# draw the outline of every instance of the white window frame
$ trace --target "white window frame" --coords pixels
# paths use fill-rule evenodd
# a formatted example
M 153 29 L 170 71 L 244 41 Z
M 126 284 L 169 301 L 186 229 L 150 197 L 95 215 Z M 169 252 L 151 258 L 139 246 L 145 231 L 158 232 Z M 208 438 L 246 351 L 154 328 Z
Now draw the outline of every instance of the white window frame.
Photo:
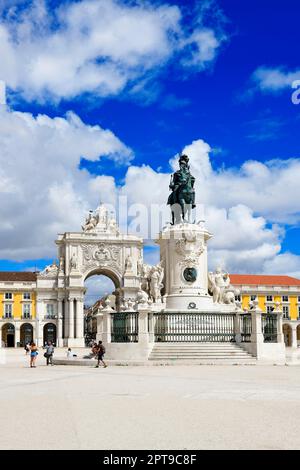
M 4 306 L 4 318 L 13 318 L 13 304 L 11 303 L 5 303 Z
M 273 295 L 267 295 L 266 297 L 266 301 L 269 302 L 273 302 Z
M 29 303 L 24 303 L 23 306 L 22 316 L 25 320 L 27 317 L 27 319 L 31 318 L 31 304 Z M 27 313 L 25 310 L 27 310 L 28 309 Z
M 11 292 L 5 292 L 4 297 L 5 300 L 13 300 L 13 293 Z
M 267 314 L 273 313 L 274 307 L 269 305 L 266 307 L 266 313 L 269 313 Z
M 255 295 L 250 295 L 250 301 L 251 301 L 257 300 L 257 295 L 253 294 Z
M 31 293 L 29 292 L 24 292 L 23 295 L 23 300 L 31 300 Z M 28 296 L 29 297 L 26 296 L 27 294 Z
M 52 303 L 47 303 L 46 306 L 46 316 L 49 318 L 54 318 L 55 314 L 54 308 L 54 304 Z M 50 312 L 49 310 L 51 310 L 51 314 Z
M 287 295 L 282 295 L 282 302 L 289 302 L 289 296 Z M 287 300 L 284 299 L 287 298 Z
M 282 310 L 283 308 L 283 318 L 288 319 L 289 319 L 289 306 L 287 305 L 283 305 Z

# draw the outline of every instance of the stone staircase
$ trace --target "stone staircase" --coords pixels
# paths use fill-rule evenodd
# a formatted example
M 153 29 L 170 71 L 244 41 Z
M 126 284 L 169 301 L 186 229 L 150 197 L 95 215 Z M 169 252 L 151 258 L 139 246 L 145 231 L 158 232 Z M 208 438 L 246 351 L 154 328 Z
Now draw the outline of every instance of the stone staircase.
M 257 362 L 256 358 L 234 343 L 229 342 L 219 343 L 197 343 L 188 342 L 168 343 L 155 343 L 148 360 L 166 364 L 168 363 L 189 364 L 256 364 Z

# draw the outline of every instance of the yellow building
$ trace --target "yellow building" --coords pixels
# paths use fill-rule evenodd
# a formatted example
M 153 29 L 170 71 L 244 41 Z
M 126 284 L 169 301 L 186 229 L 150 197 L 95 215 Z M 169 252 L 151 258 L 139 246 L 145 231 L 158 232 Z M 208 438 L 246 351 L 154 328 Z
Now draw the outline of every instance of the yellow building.
M 231 283 L 240 291 L 239 299 L 243 309 L 249 309 L 249 303 L 257 298 L 259 308 L 264 312 L 271 313 L 274 308 L 276 302 L 280 302 L 280 307 L 283 312 L 283 331 L 286 345 L 296 347 L 300 342 L 300 279 L 294 278 L 289 276 L 277 275 L 260 275 L 238 274 L 230 274 Z
M 36 294 L 37 278 L 36 273 L 28 272 L 0 272 L 0 319 L 1 337 L 2 345 L 10 347 L 23 346 L 28 342 L 32 341 L 34 337 L 34 332 L 36 328 Z
M 13 347 L 22 346 L 38 337 L 42 338 L 43 343 L 50 338 L 54 343 L 56 340 L 57 315 L 56 296 L 55 288 L 51 294 L 42 287 L 38 287 L 37 278 L 39 274 L 30 272 L 0 272 L 0 339 L 3 346 Z M 269 275 L 230 274 L 231 284 L 239 290 L 239 299 L 244 310 L 248 310 L 250 302 L 257 299 L 259 308 L 264 312 L 271 313 L 278 301 L 283 312 L 283 326 L 286 345 L 296 347 L 300 342 L 300 280 L 289 276 Z M 99 301 L 86 311 L 85 320 L 86 332 L 95 337 L 96 326 L 95 307 L 99 307 Z M 37 305 L 39 305 L 39 310 L 37 315 Z

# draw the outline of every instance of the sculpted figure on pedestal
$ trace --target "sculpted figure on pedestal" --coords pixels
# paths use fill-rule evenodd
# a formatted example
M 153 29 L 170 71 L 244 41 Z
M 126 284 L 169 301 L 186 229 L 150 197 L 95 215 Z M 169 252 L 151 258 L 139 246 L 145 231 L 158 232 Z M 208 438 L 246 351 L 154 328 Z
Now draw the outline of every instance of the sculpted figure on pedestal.
M 145 291 L 140 288 L 137 294 L 136 299 L 137 304 L 146 305 L 149 303 L 149 297 L 148 295 Z
M 59 259 L 59 270 L 62 272 L 64 272 L 65 266 L 65 260 L 63 256 L 62 255 Z
M 77 262 L 75 253 L 73 253 L 73 254 L 70 261 L 70 268 L 72 269 L 76 269 L 77 267 Z
M 95 228 L 97 225 L 99 221 L 99 215 L 90 210 L 89 213 L 89 214 L 86 218 L 84 225 L 82 226 L 82 230 L 85 232 L 87 232 Z
M 133 265 L 131 256 L 129 255 L 128 254 L 125 260 L 125 272 L 131 272 L 132 270 Z
M 58 272 L 58 267 L 55 261 L 52 261 L 54 262 L 50 265 L 46 266 L 44 270 L 39 274 L 42 276 L 47 276 L 56 275 Z
M 167 204 L 171 206 L 172 218 L 172 225 L 184 222 L 190 222 L 191 211 L 195 206 L 195 192 L 194 188 L 195 178 L 190 174 L 189 159 L 188 155 L 181 155 L 179 159 L 179 167 L 181 168 L 172 175 L 169 187 L 172 192 L 169 196 Z M 186 215 L 188 216 L 186 221 Z
M 227 304 L 235 304 L 235 300 L 236 290 L 230 283 L 230 277 L 228 273 L 223 271 L 219 266 L 214 273 L 209 271 L 208 278 L 208 284 L 209 290 L 212 294 L 214 303 Z
M 120 231 L 115 218 L 111 218 L 108 222 L 108 231 L 111 233 L 118 235 L 120 234 Z
M 164 275 L 164 271 L 163 267 L 159 264 L 158 265 L 153 267 L 150 272 L 149 274 L 150 280 L 150 296 L 154 303 L 158 302 L 161 298 L 161 291 L 164 286 L 162 280 L 163 282 Z

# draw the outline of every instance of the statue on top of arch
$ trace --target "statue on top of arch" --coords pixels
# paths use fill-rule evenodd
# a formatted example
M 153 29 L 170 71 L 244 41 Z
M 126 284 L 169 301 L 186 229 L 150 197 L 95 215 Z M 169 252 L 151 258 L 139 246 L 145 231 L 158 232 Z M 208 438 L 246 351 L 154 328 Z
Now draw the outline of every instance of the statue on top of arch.
M 84 224 L 82 225 L 82 229 L 84 233 L 97 232 L 105 232 L 117 235 L 119 235 L 119 229 L 115 218 L 112 214 L 112 212 L 109 216 L 108 210 L 103 204 L 99 204 L 101 205 L 94 211 L 90 210 L 88 215 L 85 220 Z

